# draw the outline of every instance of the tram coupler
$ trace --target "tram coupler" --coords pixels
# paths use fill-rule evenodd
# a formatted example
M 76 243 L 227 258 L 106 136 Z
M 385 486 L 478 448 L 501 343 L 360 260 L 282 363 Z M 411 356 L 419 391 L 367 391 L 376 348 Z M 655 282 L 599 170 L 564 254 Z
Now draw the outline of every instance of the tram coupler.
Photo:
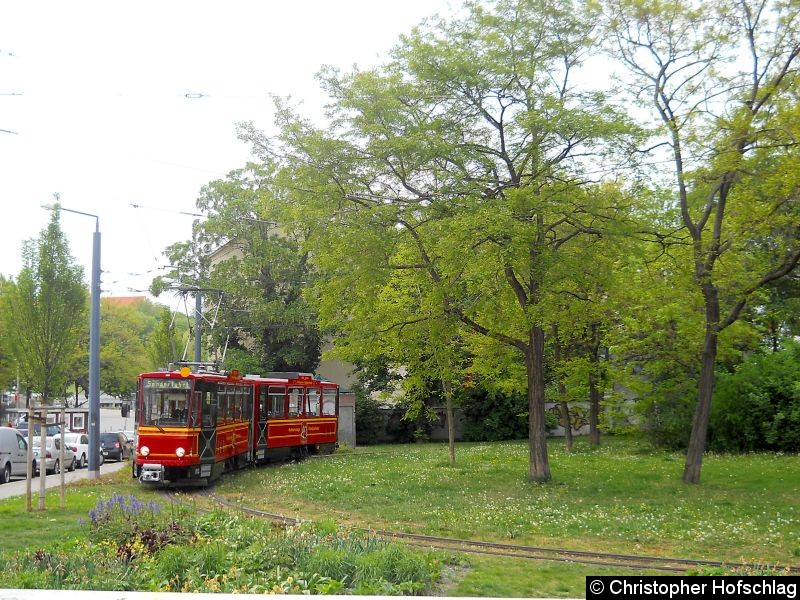
M 141 466 L 139 477 L 139 481 L 143 483 L 159 483 L 164 481 L 164 469 L 163 465 L 157 464 L 147 464 L 147 463 Z

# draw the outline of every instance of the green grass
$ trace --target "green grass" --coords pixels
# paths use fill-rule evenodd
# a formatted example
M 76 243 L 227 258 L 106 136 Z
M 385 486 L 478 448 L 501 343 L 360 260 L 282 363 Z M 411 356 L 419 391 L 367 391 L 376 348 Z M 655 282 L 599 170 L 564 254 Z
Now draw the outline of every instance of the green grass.
M 619 574 L 620 572 L 611 569 L 557 562 L 536 561 L 490 557 L 479 557 L 470 559 L 470 568 L 454 574 L 455 582 L 445 590 L 449 596 L 468 597 L 473 596 L 506 598 L 580 598 L 585 596 L 585 577 L 590 576 L 598 576 Z M 658 574 L 654 572 L 643 573 L 636 574 Z
M 249 593 L 339 593 L 379 595 L 423 594 L 436 588 L 442 569 L 453 562 L 441 553 L 414 548 L 357 530 L 340 527 L 330 521 L 284 526 L 224 510 L 198 511 L 193 508 L 142 500 L 149 488 L 137 489 L 138 494 L 123 494 L 110 488 L 127 487 L 131 484 L 114 484 L 74 490 L 71 510 L 39 513 L 52 515 L 47 522 L 71 522 L 78 505 L 91 504 L 77 531 L 61 528 L 49 540 L 31 539 L 28 544 L 0 552 L 0 588 L 24 588 Z M 3 524 L 15 530 L 18 524 L 11 522 Z M 15 504 L 8 502 L 6 508 L 13 509 Z
M 553 481 L 544 485 L 527 482 L 528 452 L 526 443 L 458 444 L 456 467 L 448 466 L 444 445 L 418 445 L 372 448 L 336 457 L 250 471 L 219 484 L 218 493 L 267 510 L 308 517 L 322 516 L 365 526 L 465 538 L 506 541 L 573 548 L 747 562 L 799 562 L 800 544 L 800 458 L 767 454 L 705 457 L 701 485 L 689 486 L 681 483 L 683 460 L 680 454 L 652 451 L 636 441 L 607 438 L 600 449 L 592 449 L 579 440 L 573 453 L 567 454 L 560 443 L 551 443 L 550 455 Z
M 56 488 L 47 490 L 45 498 L 45 511 L 38 511 L 39 496 L 37 487 L 32 491 L 32 512 L 26 512 L 26 500 L 24 495 L 0 500 L 0 521 L 3 531 L 2 549 L 0 555 L 22 549 L 48 548 L 56 541 L 82 536 L 86 532 L 80 521 L 86 521 L 88 512 L 101 497 L 107 497 L 116 490 L 124 494 L 134 493 L 148 498 L 153 497 L 154 491 L 143 494 L 141 488 L 131 481 L 129 472 L 124 470 L 123 474 L 118 473 L 112 478 L 107 478 L 97 481 L 84 480 L 67 486 L 65 496 L 65 509 L 60 509 L 60 491 Z M 34 480 L 34 486 L 38 485 L 38 480 Z
M 684 459 L 680 454 L 654 451 L 638 440 L 607 437 L 601 449 L 591 449 L 580 439 L 573 453 L 565 453 L 562 443 L 550 441 L 552 483 L 534 484 L 527 481 L 528 451 L 525 442 L 458 444 L 456 467 L 448 466 L 446 446 L 433 444 L 361 448 L 341 455 L 245 471 L 226 477 L 214 487 L 216 493 L 247 506 L 315 520 L 318 528 L 335 530 L 336 523 L 458 537 L 581 549 L 744 562 L 751 564 L 800 564 L 800 457 L 776 454 L 710 455 L 705 458 L 701 485 L 687 486 L 680 481 Z M 437 593 L 459 596 L 528 597 L 583 597 L 586 576 L 618 573 L 646 575 L 623 570 L 553 562 L 506 559 L 476 555 L 459 556 L 455 563 L 442 566 L 443 580 L 437 584 Z M 75 484 L 67 492 L 67 509 L 59 509 L 58 491 L 48 492 L 46 512 L 24 512 L 24 496 L 0 501 L 0 519 L 5 530 L 0 562 L 19 550 L 55 549 L 61 542 L 86 538 L 86 526 L 78 523 L 98 501 L 116 493 L 166 503 L 156 490 L 133 482 L 125 471 L 108 480 Z M 392 555 L 374 555 L 355 564 L 336 547 L 313 553 L 312 566 L 338 573 L 372 573 L 382 559 L 392 564 Z M 164 573 L 173 571 L 168 561 L 188 558 L 176 548 L 164 554 Z M 190 582 L 196 590 L 215 582 L 197 577 Z M 187 491 L 183 497 L 201 506 L 204 499 Z M 364 589 L 381 594 L 380 587 Z

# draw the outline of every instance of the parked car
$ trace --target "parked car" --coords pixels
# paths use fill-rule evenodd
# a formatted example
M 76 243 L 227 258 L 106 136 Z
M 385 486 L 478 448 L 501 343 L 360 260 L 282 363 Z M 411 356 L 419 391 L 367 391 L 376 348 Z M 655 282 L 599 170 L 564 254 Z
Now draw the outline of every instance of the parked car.
M 46 424 L 46 436 L 55 436 L 60 434 L 61 430 L 60 426 L 55 424 Z M 28 422 L 20 422 L 17 428 L 26 439 L 28 435 Z M 34 436 L 41 436 L 41 425 L 37 423 L 34 426 Z
M 9 427 L 0 427 L 0 484 L 7 483 L 12 476 L 17 477 L 27 477 L 27 442 L 23 437 L 19 430 Z
M 122 430 L 121 432 L 125 437 L 127 441 L 130 451 L 130 455 L 133 456 L 135 452 L 136 448 L 136 435 L 134 430 Z
M 88 433 L 68 432 L 64 434 L 64 440 L 67 446 L 75 453 L 76 458 L 76 468 L 80 469 L 88 464 L 89 446 Z
M 105 432 L 100 434 L 100 443 L 103 455 L 105 459 L 114 459 L 118 461 L 124 460 L 130 458 L 131 452 L 129 443 L 122 432 Z
M 44 462 L 46 473 L 60 473 L 61 467 L 60 452 L 61 454 L 61 436 L 46 436 L 45 441 L 44 458 L 41 457 L 41 437 L 33 437 L 34 472 L 41 471 L 41 463 Z M 64 464 L 70 472 L 76 468 L 76 458 L 69 446 L 65 444 L 63 449 L 64 453 Z

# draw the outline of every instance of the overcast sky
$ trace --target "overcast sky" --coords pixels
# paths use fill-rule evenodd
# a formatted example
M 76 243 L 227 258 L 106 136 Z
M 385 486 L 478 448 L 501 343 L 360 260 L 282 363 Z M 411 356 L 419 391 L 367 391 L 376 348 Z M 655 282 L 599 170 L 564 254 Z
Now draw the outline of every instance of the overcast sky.
M 22 241 L 37 237 L 51 216 L 40 205 L 53 202 L 53 193 L 60 193 L 62 206 L 100 216 L 104 297 L 132 295 L 146 287 L 166 262 L 161 252 L 170 244 L 190 238 L 192 218 L 196 200 L 203 185 L 242 165 L 250 158 L 248 147 L 236 139 L 235 122 L 250 121 L 267 130 L 272 120 L 270 93 L 303 102 L 303 114 L 315 116 L 324 100 L 313 75 L 324 65 L 368 67 L 380 63 L 401 35 L 432 14 L 450 15 L 459 0 L 297 0 L 282 3 L 274 0 L 50 1 L 0 2 L 0 129 L 14 133 L 0 132 L 0 273 L 15 277 L 20 270 Z M 93 219 L 63 212 L 60 220 L 76 260 L 90 278 Z M 158 300 L 172 305 L 168 296 Z

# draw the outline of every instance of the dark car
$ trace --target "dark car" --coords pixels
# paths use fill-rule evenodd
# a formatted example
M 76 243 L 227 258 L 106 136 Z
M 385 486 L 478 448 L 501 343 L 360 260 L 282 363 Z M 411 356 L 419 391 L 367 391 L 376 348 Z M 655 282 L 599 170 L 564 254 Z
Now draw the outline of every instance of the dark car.
M 106 432 L 100 434 L 100 445 L 102 454 L 106 460 L 110 459 L 114 459 L 118 461 L 124 460 L 130 458 L 130 447 L 128 442 L 123 433 L 119 432 Z
M 46 436 L 51 437 L 60 435 L 61 429 L 59 425 L 55 424 L 46 424 Z M 28 435 L 28 422 L 22 422 L 16 427 L 26 439 Z M 41 424 L 34 424 L 34 436 L 37 437 L 41 435 Z

